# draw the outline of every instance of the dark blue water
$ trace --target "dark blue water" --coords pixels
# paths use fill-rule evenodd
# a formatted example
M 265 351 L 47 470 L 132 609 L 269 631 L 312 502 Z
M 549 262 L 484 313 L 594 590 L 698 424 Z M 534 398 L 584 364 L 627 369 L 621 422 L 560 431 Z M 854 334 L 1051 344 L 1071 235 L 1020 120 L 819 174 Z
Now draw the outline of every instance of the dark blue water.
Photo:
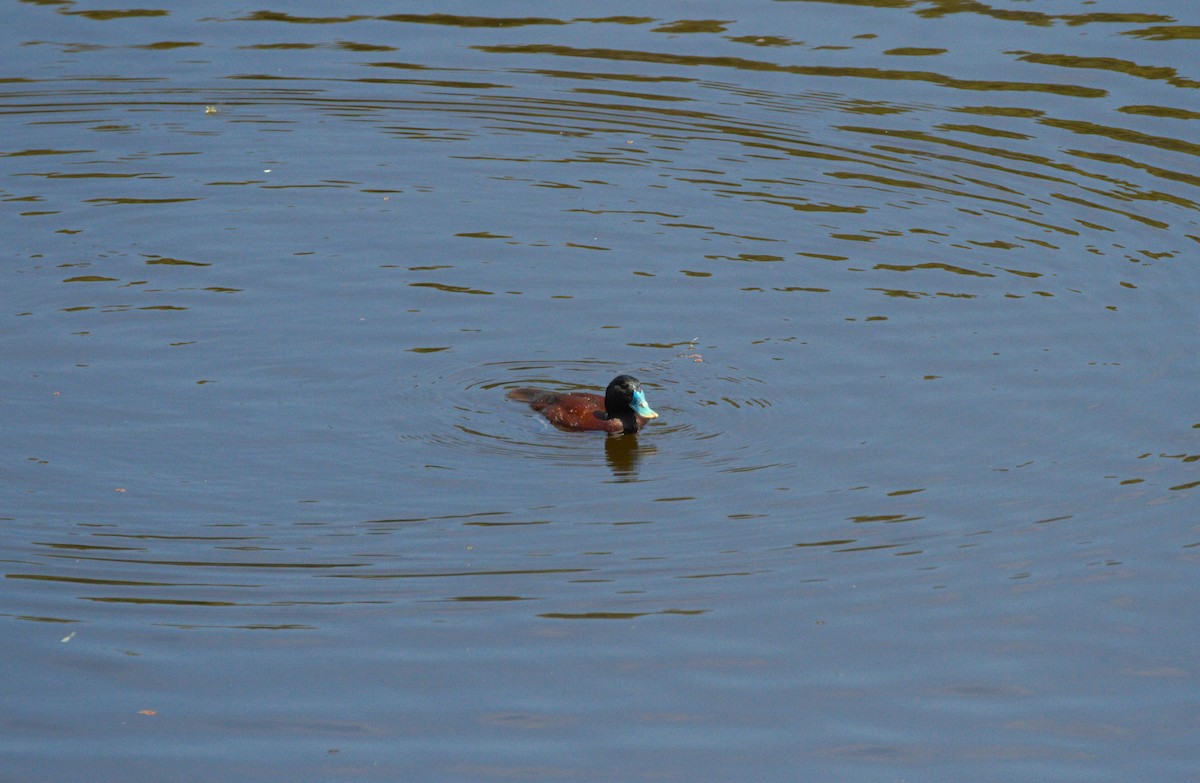
M 0 221 L 10 248 L 0 272 L 0 558 L 4 559 L 0 651 L 8 664 L 0 722 L 1 779 L 18 781 L 391 780 L 1195 780 L 1198 508 L 1197 317 L 1196 36 L 1184 0 L 964 3 L 895 1 L 603 4 L 296 4 L 262 11 L 211 3 L 145 10 L 16 3 L 0 11 Z M 659 418 L 636 437 L 561 432 L 504 394 L 517 386 L 597 390 L 622 371 L 639 377 Z

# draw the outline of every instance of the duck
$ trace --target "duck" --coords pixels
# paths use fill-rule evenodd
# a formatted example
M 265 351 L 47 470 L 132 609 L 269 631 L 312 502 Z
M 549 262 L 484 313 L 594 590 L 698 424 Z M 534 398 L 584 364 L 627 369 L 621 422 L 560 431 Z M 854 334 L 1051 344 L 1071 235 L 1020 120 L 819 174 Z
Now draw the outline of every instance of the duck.
M 558 428 L 570 431 L 603 431 L 611 435 L 635 434 L 649 421 L 660 416 L 648 406 L 641 383 L 630 375 L 620 374 L 610 382 L 603 397 L 597 394 L 584 392 L 572 392 L 566 393 L 526 387 L 515 388 L 507 392 L 507 397 L 528 404 Z

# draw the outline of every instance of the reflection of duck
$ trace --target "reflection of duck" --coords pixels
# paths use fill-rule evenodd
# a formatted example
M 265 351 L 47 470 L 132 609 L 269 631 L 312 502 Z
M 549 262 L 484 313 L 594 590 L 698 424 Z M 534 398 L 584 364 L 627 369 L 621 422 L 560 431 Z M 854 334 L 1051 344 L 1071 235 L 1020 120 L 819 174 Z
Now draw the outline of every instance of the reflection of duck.
M 605 460 L 616 482 L 626 482 L 637 481 L 643 459 L 658 452 L 654 446 L 639 442 L 638 436 L 630 437 L 605 437 L 604 442 Z
M 627 375 L 619 375 L 609 384 L 603 397 L 597 394 L 580 392 L 562 393 L 526 387 L 513 389 L 506 394 L 509 398 L 529 403 L 532 409 L 541 413 L 554 425 L 567 430 L 598 430 L 613 434 L 635 433 L 651 419 L 659 415 L 649 408 L 639 380 Z

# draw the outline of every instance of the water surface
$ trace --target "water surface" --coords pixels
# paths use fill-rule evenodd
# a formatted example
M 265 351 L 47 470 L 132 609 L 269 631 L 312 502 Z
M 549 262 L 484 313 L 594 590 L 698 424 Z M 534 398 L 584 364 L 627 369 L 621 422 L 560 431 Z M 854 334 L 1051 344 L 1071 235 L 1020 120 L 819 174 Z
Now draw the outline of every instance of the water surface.
M 13 780 L 661 780 L 1196 780 L 1196 664 L 1197 323 L 1196 33 L 1185 1 L 873 2 L 393 4 L 361 1 L 254 10 L 219 2 L 136 9 L 17 3 L 0 12 L 0 206 L 9 241 L 0 318 L 4 610 L 0 642 L 9 665 L 0 749 Z M 639 376 L 660 419 L 633 438 L 559 432 L 504 395 L 513 386 L 600 389 L 620 371 Z

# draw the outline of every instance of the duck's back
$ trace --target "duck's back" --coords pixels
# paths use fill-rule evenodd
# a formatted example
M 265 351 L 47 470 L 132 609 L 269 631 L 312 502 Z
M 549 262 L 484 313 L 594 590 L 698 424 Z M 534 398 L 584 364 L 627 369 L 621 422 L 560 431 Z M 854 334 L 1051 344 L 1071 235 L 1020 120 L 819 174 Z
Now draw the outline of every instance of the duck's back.
M 605 412 L 604 398 L 598 394 L 579 392 L 566 394 L 533 388 L 523 387 L 510 390 L 507 394 L 509 398 L 529 404 L 533 410 L 541 413 L 552 423 L 561 427 L 577 430 L 600 430 L 609 431 L 623 428 L 619 421 L 609 419 Z

